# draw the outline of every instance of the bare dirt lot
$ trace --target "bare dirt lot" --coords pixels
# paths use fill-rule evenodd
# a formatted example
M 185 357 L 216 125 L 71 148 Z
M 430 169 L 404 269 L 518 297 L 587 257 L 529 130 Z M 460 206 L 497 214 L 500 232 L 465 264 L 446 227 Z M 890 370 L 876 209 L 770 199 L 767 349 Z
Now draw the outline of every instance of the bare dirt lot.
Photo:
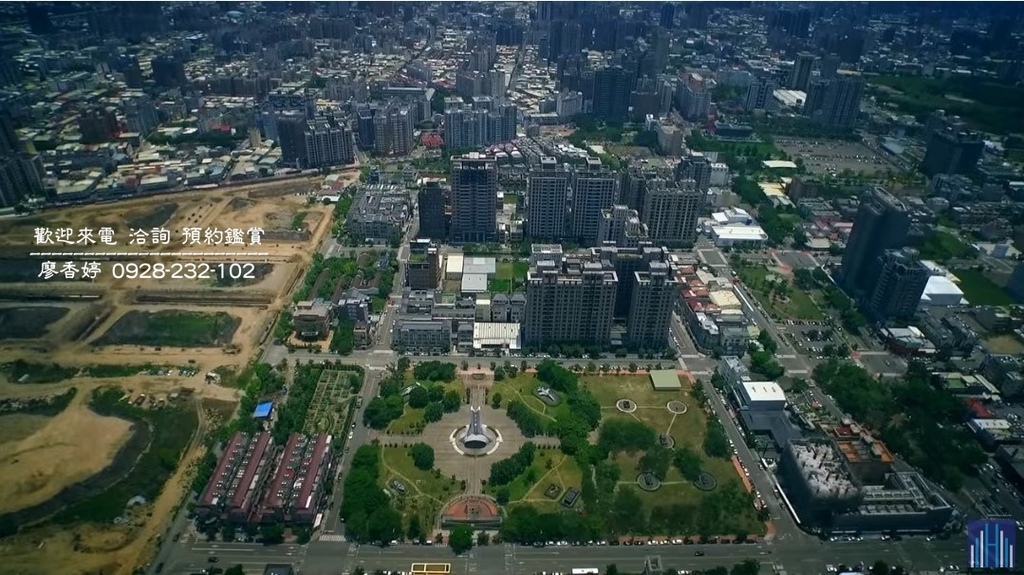
M 0 474 L 5 480 L 0 483 L 0 513 L 28 507 L 52 497 L 65 487 L 96 473 L 105 467 L 115 452 L 129 436 L 130 424 L 122 419 L 99 416 L 87 408 L 85 394 L 80 393 L 63 412 L 47 421 L 37 431 L 21 439 L 5 437 L 0 446 Z
M 0 356 L 5 362 L 17 359 L 70 366 L 149 363 L 197 368 L 196 375 L 139 376 L 103 379 L 80 377 L 56 384 L 18 384 L 0 380 L 0 398 L 42 397 L 75 386 L 80 390 L 73 403 L 58 417 L 0 416 L 0 473 L 5 480 L 0 490 L 0 510 L 44 500 L 68 484 L 103 470 L 128 434 L 128 422 L 97 416 L 84 406 L 94 388 L 114 384 L 132 393 L 164 397 L 185 388 L 203 401 L 218 400 L 231 407 L 238 401 L 238 390 L 206 384 L 204 374 L 222 366 L 238 370 L 255 355 L 292 288 L 330 228 L 332 207 L 307 202 L 307 194 L 320 188 L 321 177 L 232 188 L 57 210 L 24 218 L 0 220 L 0 333 L 7 325 L 23 325 L 32 306 L 70 310 L 55 318 L 56 312 L 44 312 L 49 325 L 19 327 L 14 339 L 0 340 Z M 1 573 L 130 573 L 152 553 L 156 539 L 179 502 L 192 465 L 204 452 L 198 439 L 185 453 L 183 463 L 166 484 L 160 497 L 148 505 L 130 525 L 37 526 L 0 541 Z M 115 279 L 110 270 L 115 262 L 218 263 L 227 261 L 258 265 L 257 277 L 246 281 Z M 69 251 L 83 252 L 129 252 L 145 256 L 96 258 L 102 264 L 101 276 L 92 281 L 37 278 L 43 259 L 27 253 Z M 261 256 L 215 256 L 229 249 L 212 245 L 183 246 L 181 232 L 184 227 L 262 229 L 266 232 L 260 245 L 231 246 L 232 251 L 265 253 Z M 104 225 L 114 229 L 117 246 L 83 245 L 34 245 L 34 228 L 98 229 Z M 129 228 L 163 227 L 172 233 L 168 245 L 129 245 Z M 180 323 L 166 321 L 167 311 L 190 317 L 185 326 L 192 334 L 182 341 Z M 198 256 L 174 256 L 184 250 L 204 253 Z M 24 260 L 12 271 L 4 263 L 18 260 Z M 161 317 L 163 328 L 151 326 L 153 317 Z M 209 427 L 201 415 L 199 436 Z M 207 321 L 220 311 L 223 322 Z
M 899 171 L 899 169 L 861 143 L 830 140 L 819 140 L 791 138 L 775 138 L 775 145 L 793 158 L 801 158 L 809 173 L 816 175 L 838 174 L 847 169 L 855 174 L 862 172 L 868 176 L 885 173 L 887 171 Z

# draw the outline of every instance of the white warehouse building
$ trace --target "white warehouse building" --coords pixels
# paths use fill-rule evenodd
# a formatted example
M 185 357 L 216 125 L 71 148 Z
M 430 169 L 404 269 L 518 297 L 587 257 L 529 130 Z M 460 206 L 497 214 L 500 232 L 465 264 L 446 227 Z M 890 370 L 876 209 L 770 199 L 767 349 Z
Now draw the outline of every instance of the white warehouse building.
M 734 247 L 757 248 L 762 246 L 768 240 L 768 236 L 764 230 L 758 225 L 748 225 L 735 224 L 731 225 L 714 225 L 710 226 L 710 236 L 712 240 L 717 247 Z
M 741 403 L 752 411 L 778 411 L 784 409 L 787 401 L 784 391 L 777 383 L 770 381 L 742 381 L 738 387 Z

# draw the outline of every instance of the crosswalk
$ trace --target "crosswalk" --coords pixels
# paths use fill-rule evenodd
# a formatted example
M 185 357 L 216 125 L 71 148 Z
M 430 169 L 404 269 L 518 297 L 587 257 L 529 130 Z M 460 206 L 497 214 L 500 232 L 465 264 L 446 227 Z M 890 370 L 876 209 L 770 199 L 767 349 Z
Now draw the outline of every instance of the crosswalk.
M 325 534 L 320 536 L 319 540 L 322 542 L 346 542 L 345 536 L 341 534 Z

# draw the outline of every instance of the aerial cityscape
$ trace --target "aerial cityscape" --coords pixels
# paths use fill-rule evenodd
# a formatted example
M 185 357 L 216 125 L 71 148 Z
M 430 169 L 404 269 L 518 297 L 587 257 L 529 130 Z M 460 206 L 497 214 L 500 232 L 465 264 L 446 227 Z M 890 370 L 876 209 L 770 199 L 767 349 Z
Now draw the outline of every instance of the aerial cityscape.
M 81 2 L 0 2 L 0 571 L 0 575 L 937 575 L 1017 572 L 1016 541 L 1024 516 L 1024 4 L 839 2 Z

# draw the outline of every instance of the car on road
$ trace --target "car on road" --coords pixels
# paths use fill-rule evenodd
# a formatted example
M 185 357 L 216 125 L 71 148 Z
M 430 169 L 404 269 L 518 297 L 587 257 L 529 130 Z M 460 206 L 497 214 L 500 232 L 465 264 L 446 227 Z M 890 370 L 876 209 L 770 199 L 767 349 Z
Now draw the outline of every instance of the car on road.
M 694 556 L 698 556 L 697 557 L 706 555 L 704 551 L 695 551 L 694 554 Z
M 215 556 L 212 556 L 208 558 L 208 562 L 211 563 L 217 563 L 219 560 L 219 558 Z

